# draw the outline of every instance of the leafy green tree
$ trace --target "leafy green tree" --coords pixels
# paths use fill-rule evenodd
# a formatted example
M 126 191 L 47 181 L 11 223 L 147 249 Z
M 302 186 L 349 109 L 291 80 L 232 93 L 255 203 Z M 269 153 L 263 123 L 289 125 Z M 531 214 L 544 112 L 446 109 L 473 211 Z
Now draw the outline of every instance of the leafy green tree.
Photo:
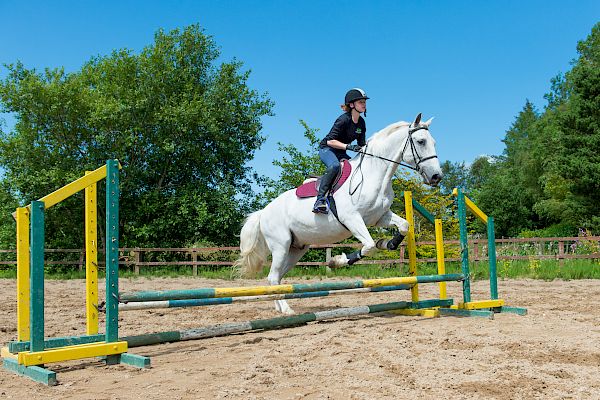
M 600 231 L 600 211 L 598 207 L 600 200 L 600 156 L 598 152 L 600 145 L 600 22 L 592 28 L 591 34 L 577 45 L 579 56 L 575 61 L 572 69 L 561 78 L 554 79 L 552 93 L 546 97 L 551 101 L 544 117 L 543 135 L 538 144 L 538 152 L 544 154 L 543 162 L 544 172 L 541 179 L 545 198 L 535 205 L 536 212 L 551 218 L 553 222 Z
M 472 196 L 479 206 L 489 215 L 494 217 L 497 236 L 516 236 L 523 230 L 530 230 L 538 227 L 539 218 L 533 210 L 534 203 L 539 196 L 539 184 L 540 169 L 532 151 L 532 141 L 536 134 L 536 124 L 538 120 L 538 114 L 532 103 L 527 100 L 523 108 L 505 135 L 504 143 L 506 147 L 502 155 L 493 159 L 493 163 L 479 159 L 473 165 L 480 163 L 478 177 L 471 177 L 472 186 L 475 190 Z
M 284 192 L 301 185 L 304 180 L 311 175 L 320 175 L 324 173 L 325 167 L 320 160 L 318 153 L 318 144 L 321 139 L 317 137 L 318 129 L 310 128 L 305 121 L 299 120 L 304 130 L 303 136 L 307 139 L 310 146 L 308 152 L 304 152 L 292 144 L 284 144 L 278 141 L 278 151 L 285 153 L 281 159 L 276 159 L 271 163 L 275 166 L 280 168 L 280 173 L 278 179 L 274 179 L 267 177 L 261 178 L 260 183 L 264 190 L 260 197 L 260 202 L 263 206 Z
M 600 199 L 600 157 L 597 150 L 600 146 L 600 57 L 600 24 L 596 24 L 588 38 L 578 43 L 577 49 L 580 56 L 574 61 L 571 70 L 552 79 L 550 92 L 545 97 L 549 103 L 541 115 L 528 100 L 505 136 L 505 149 L 474 193 L 477 202 L 487 212 L 495 217 L 497 230 L 502 235 L 547 235 L 575 235 L 578 228 L 589 228 L 596 232 L 600 231 L 600 212 L 597 206 Z
M 241 61 L 217 63 L 220 53 L 215 41 L 196 24 L 180 30 L 157 31 L 153 43 L 136 54 L 129 50 L 118 50 L 107 56 L 94 57 L 77 72 L 65 73 L 63 69 L 46 70 L 42 73 L 27 69 L 20 63 L 8 65 L 8 77 L 0 83 L 0 103 L 3 111 L 17 113 L 17 123 L 14 131 L 0 133 L 0 167 L 5 168 L 6 180 L 22 204 L 38 198 L 82 175 L 83 171 L 97 168 L 110 158 L 118 158 L 124 167 L 121 180 L 121 221 L 124 246 L 181 246 L 196 242 L 233 243 L 241 221 L 251 204 L 251 169 L 246 165 L 265 139 L 260 135 L 262 116 L 271 115 L 272 101 L 248 86 L 249 71 L 243 71 Z M 80 197 L 57 207 L 58 211 L 48 214 L 48 246 L 74 247 L 82 244 L 82 201 Z
M 467 187 L 468 187 L 470 191 L 479 190 L 489 178 L 492 173 L 493 173 L 495 160 L 493 158 L 486 156 L 480 156 L 475 159 L 469 168 L 468 183 Z
M 445 194 L 451 194 L 454 188 L 458 188 L 467 189 L 469 182 L 469 170 L 464 162 L 453 162 L 446 160 L 441 165 L 441 167 L 444 177 L 440 183 L 441 192 Z
M 0 249 L 4 249 L 15 248 L 16 244 L 15 239 L 16 231 L 16 226 L 11 214 L 18 205 L 18 203 L 5 181 L 0 181 Z

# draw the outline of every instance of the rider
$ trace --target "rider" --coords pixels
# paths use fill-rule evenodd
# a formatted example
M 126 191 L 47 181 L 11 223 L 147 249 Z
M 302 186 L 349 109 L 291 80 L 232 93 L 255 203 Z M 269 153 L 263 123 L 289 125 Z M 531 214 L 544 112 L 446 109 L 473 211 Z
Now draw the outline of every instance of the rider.
M 340 169 L 340 162 L 341 160 L 350 158 L 346 152 L 348 150 L 359 152 L 366 143 L 365 138 L 366 129 L 365 120 L 359 115 L 363 112 L 366 118 L 366 100 L 369 99 L 364 91 L 359 88 L 353 88 L 346 93 L 345 98 L 344 105 L 341 106 L 345 113 L 338 117 L 330 131 L 324 139 L 320 142 L 319 155 L 320 159 L 326 166 L 326 173 L 322 176 L 316 201 L 313 208 L 313 212 L 327 214 L 328 212 L 328 205 L 326 199 L 327 192 L 329 191 L 334 180 Z M 350 144 L 357 139 L 357 145 Z

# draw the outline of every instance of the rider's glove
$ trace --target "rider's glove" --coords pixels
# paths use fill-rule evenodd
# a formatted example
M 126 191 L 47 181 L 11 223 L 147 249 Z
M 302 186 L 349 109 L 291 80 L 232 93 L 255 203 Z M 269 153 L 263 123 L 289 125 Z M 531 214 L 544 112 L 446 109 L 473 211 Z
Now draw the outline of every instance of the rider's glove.
M 361 146 L 352 144 L 348 144 L 345 149 L 356 152 L 360 152 L 362 148 Z

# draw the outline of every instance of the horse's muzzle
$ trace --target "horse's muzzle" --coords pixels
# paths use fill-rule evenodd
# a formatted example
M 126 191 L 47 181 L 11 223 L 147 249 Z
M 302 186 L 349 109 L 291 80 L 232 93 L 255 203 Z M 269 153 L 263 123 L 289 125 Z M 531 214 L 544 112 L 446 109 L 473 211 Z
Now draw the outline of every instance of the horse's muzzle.
M 431 186 L 437 186 L 442 179 L 443 175 L 441 174 L 435 174 L 430 178 L 430 182 Z

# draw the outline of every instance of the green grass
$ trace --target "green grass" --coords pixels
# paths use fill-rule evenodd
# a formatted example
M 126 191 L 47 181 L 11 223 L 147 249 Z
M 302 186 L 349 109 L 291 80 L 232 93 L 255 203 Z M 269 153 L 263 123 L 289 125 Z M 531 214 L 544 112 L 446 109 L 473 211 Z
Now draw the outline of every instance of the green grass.
M 567 280 L 578 279 L 600 279 L 600 260 L 564 260 L 563 265 L 555 260 L 532 260 L 515 261 L 499 260 L 497 264 L 498 279 L 512 279 L 525 278 L 546 280 L 561 279 Z M 289 272 L 286 277 L 298 279 L 307 279 L 341 277 L 355 278 L 360 277 L 366 279 L 405 276 L 409 276 L 407 264 L 401 267 L 385 265 L 359 265 L 349 267 L 334 269 L 328 272 L 325 267 L 296 267 Z M 120 270 L 120 277 L 125 278 L 148 277 L 192 277 L 192 268 L 184 266 L 180 267 L 165 267 L 141 268 L 139 276 L 130 270 Z M 209 268 L 198 267 L 198 278 L 234 280 L 235 276 L 230 268 L 219 267 Z M 85 279 L 85 271 L 77 270 L 46 271 L 46 279 Z M 489 279 L 488 262 L 471 262 L 470 267 L 471 278 L 475 280 Z M 426 275 L 437 274 L 437 266 L 433 263 L 421 263 L 417 265 L 418 275 Z M 13 267 L 0 269 L 0 278 L 16 279 L 16 271 Z M 457 262 L 448 262 L 446 266 L 446 273 L 461 273 L 461 265 Z M 256 278 L 263 279 L 268 275 L 268 267 Z M 103 271 L 99 271 L 99 277 L 104 278 Z

